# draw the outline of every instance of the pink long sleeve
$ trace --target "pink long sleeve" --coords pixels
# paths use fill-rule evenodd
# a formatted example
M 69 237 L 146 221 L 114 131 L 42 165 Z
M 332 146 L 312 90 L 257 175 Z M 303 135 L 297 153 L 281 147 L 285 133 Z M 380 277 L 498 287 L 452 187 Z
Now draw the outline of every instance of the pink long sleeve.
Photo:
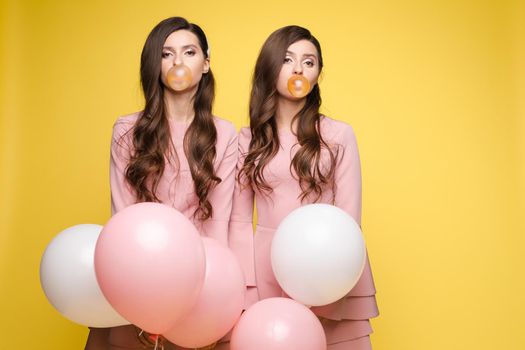
M 254 193 L 251 187 L 246 185 L 245 183 L 241 184 L 235 180 L 235 188 L 233 198 L 233 204 L 229 228 L 229 246 L 236 255 L 240 262 L 244 272 L 246 284 L 248 287 L 256 285 L 255 281 L 254 252 L 253 223 L 254 197 Z M 240 130 L 238 146 L 239 150 L 239 154 L 237 166 L 237 175 L 243 164 L 247 152 L 251 136 L 249 128 L 244 128 Z
M 361 170 L 360 159 L 355 135 L 351 126 L 345 125 L 340 141 L 341 141 L 337 162 L 334 178 L 335 190 L 335 205 L 344 210 L 353 217 L 356 222 L 361 226 L 361 211 L 362 193 Z
M 111 144 L 110 165 L 110 177 L 111 203 L 112 215 L 132 204 L 136 202 L 134 193 L 128 184 L 125 178 L 125 170 L 130 158 L 130 152 L 132 144 L 132 129 L 134 122 L 128 119 L 120 118 L 115 123 L 113 127 L 113 132 Z
M 361 168 L 358 148 L 355 133 L 350 125 L 344 124 L 343 132 L 339 140 L 341 147 L 338 157 L 338 161 L 335 173 L 335 205 L 344 210 L 353 217 L 361 227 L 362 189 Z M 367 254 L 365 267 L 362 276 L 354 288 L 349 292 L 348 296 L 367 297 L 375 304 L 375 298 L 370 296 L 375 294 L 375 287 L 371 271 L 369 259 Z
M 218 131 L 219 132 L 227 133 L 228 142 L 221 160 L 219 164 L 216 164 L 216 175 L 222 180 L 210 193 L 209 200 L 213 209 L 213 216 L 204 222 L 202 227 L 202 231 L 205 235 L 216 239 L 226 246 L 228 245 L 228 229 L 232 207 L 232 200 L 235 184 L 235 172 L 238 156 L 238 137 L 234 127 L 230 123 L 229 128 Z

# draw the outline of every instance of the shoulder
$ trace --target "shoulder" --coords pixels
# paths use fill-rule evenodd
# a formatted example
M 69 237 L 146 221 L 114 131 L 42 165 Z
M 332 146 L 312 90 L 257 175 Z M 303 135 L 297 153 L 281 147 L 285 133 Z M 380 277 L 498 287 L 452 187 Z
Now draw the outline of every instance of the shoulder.
M 251 135 L 251 131 L 249 127 L 242 127 L 239 131 L 239 140 L 245 140 L 249 142 L 250 141 L 252 136 Z
M 237 133 L 234 125 L 230 121 L 214 116 L 214 123 L 216 128 L 217 134 L 217 141 L 216 145 L 217 149 L 223 149 L 237 148 Z
M 343 144 L 354 143 L 356 138 L 355 133 L 353 127 L 349 124 L 343 121 L 336 120 L 326 116 L 322 115 L 320 123 L 321 132 L 326 141 L 335 143 L 339 144 Z
M 233 123 L 225 119 L 215 116 L 213 118 L 215 126 L 217 130 L 217 134 L 220 136 L 223 135 L 227 136 L 228 139 L 236 137 L 237 135 L 235 127 Z
M 141 112 L 136 112 L 131 114 L 125 115 L 118 117 L 113 126 L 113 131 L 114 137 L 117 136 L 122 136 L 126 134 L 131 130 L 132 130 L 136 122 L 139 117 Z
M 113 129 L 112 137 L 111 148 L 117 152 L 128 152 L 132 149 L 133 141 L 133 129 L 139 116 L 141 112 L 137 112 L 127 115 L 121 116 L 114 122 Z
M 244 150 L 248 150 L 250 142 L 252 137 L 250 128 L 248 127 L 242 127 L 239 131 L 239 147 Z

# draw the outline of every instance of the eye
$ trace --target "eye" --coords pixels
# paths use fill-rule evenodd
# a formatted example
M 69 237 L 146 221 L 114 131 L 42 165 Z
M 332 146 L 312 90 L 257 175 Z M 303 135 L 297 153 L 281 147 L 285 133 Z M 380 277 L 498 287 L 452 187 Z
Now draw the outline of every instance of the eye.
M 186 51 L 185 50 L 185 55 L 190 56 L 194 56 L 196 54 L 195 50 L 191 49 Z
M 285 57 L 284 62 L 285 63 L 291 63 L 292 61 L 293 60 L 289 57 Z
M 315 63 L 314 62 L 309 60 L 310 61 L 305 61 L 305 64 L 307 67 L 311 67 L 310 68 L 315 66 Z
M 172 52 L 167 51 L 163 51 L 162 54 L 162 58 L 166 58 L 173 55 Z

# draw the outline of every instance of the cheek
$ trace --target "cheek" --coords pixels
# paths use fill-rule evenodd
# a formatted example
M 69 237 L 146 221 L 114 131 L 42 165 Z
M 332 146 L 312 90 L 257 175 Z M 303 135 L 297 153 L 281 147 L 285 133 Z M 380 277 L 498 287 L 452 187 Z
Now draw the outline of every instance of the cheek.
M 288 87 L 287 89 L 288 81 L 288 77 L 287 77 L 284 75 L 280 75 L 277 81 L 277 91 L 281 94 L 288 94 Z
M 164 79 L 166 77 L 167 73 L 169 70 L 173 65 L 168 62 L 167 60 L 163 60 L 161 64 L 161 77 Z
M 279 74 L 277 83 L 278 87 L 281 87 L 287 89 L 287 86 L 288 80 L 291 75 L 286 69 L 284 65 Z
M 163 64 L 161 67 L 160 79 L 163 84 L 167 86 L 168 86 L 167 77 L 167 68 L 166 70 Z
M 191 71 L 194 78 L 199 78 L 202 76 L 204 67 L 204 63 L 199 61 L 200 62 L 191 62 L 187 64 Z
M 318 70 L 315 70 L 308 73 L 307 78 L 310 82 L 312 86 L 318 82 L 319 74 Z
M 202 67 L 193 67 L 191 68 L 192 74 L 192 81 L 196 83 L 200 81 L 202 77 Z

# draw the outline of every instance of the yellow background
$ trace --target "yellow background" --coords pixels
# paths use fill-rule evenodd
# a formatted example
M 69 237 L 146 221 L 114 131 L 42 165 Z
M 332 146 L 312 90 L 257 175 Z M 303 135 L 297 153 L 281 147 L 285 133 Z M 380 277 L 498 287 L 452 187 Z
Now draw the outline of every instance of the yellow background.
M 47 301 L 39 285 L 39 260 L 47 244 L 62 229 L 80 223 L 104 223 L 109 217 L 108 155 L 112 124 L 118 116 L 142 108 L 138 74 L 140 50 L 151 28 L 163 18 L 177 14 L 201 25 L 210 39 L 213 69 L 218 83 L 215 113 L 234 122 L 239 127 L 246 124 L 250 75 L 261 44 L 272 31 L 287 24 L 305 25 L 318 37 L 324 49 L 325 69 L 321 84 L 324 113 L 352 124 L 356 130 L 362 158 L 364 186 L 363 226 L 373 267 L 381 316 L 373 320 L 375 349 L 524 349 L 524 225 L 519 216 L 525 208 L 525 4 L 517 0 L 280 1 L 268 0 L 251 4 L 246 1 L 30 1 L 2 0 L 0 7 L 1 43 L 0 59 L 1 112 L 0 215 L 0 349 L 82 349 L 88 330 L 63 318 Z

